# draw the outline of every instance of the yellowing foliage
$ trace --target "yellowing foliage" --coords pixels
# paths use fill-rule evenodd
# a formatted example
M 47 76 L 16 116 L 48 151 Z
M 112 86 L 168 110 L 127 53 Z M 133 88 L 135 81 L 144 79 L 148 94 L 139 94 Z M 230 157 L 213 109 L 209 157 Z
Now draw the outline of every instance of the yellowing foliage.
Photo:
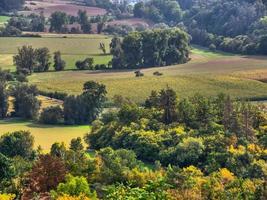
M 77 197 L 70 196 L 68 195 L 63 195 L 65 196 L 58 197 L 57 200 L 93 200 L 83 195 L 81 195 Z
M 13 194 L 0 194 L 0 200 L 14 200 L 16 196 Z
M 229 171 L 229 170 L 225 168 L 221 168 L 219 172 L 222 179 L 224 183 L 232 181 L 235 179 L 234 174 Z
M 135 168 L 132 170 L 127 172 L 125 175 L 129 181 L 130 182 L 134 185 L 137 186 L 142 187 L 146 185 L 148 181 L 153 181 L 163 176 L 163 171 L 158 171 L 154 172 L 151 170 L 149 170 L 141 171 L 136 168 Z
M 236 155 L 243 155 L 244 154 L 246 149 L 245 148 L 244 146 L 240 145 L 236 148 L 235 149 L 233 145 L 231 145 L 228 149 L 229 152 Z

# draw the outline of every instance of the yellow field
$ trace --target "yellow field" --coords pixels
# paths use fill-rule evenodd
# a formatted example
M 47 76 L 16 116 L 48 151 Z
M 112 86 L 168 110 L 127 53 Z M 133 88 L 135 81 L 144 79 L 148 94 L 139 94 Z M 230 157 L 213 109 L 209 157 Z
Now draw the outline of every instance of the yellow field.
M 68 145 L 70 143 L 71 139 L 78 137 L 83 137 L 88 131 L 89 133 L 90 127 L 88 126 L 67 126 L 61 125 L 63 126 L 57 125 L 58 126 L 42 125 L 31 122 L 27 122 L 18 120 L 1 120 L 0 123 L 0 135 L 4 134 L 4 133 L 22 130 L 29 131 L 31 132 L 35 139 L 35 147 L 39 146 L 39 145 L 47 152 L 50 148 L 53 143 L 58 142 L 64 142 Z

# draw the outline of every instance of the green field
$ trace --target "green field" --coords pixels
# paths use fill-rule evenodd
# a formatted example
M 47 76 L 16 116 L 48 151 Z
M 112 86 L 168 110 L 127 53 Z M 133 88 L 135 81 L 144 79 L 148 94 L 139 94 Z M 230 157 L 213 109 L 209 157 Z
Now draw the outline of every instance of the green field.
M 226 54 L 209 52 L 210 51 L 194 48 L 191 55 L 192 60 L 186 64 L 174 66 L 155 68 L 151 68 L 142 70 L 145 76 L 140 78 L 136 78 L 134 72 L 136 70 L 114 71 L 99 72 L 81 71 L 49 72 L 50 73 L 35 74 L 29 77 L 31 83 L 36 84 L 40 89 L 66 92 L 68 93 L 77 94 L 81 92 L 83 83 L 89 80 L 94 80 L 107 85 L 108 95 L 109 99 L 118 94 L 131 99 L 138 103 L 143 102 L 146 97 L 150 94 L 151 90 L 159 90 L 166 87 L 167 85 L 175 89 L 179 97 L 190 97 L 196 93 L 200 93 L 207 96 L 214 95 L 222 92 L 237 97 L 259 97 L 266 96 L 267 92 L 267 84 L 252 79 L 245 76 L 258 70 L 266 70 L 267 57 L 257 57 L 235 56 Z M 152 74 L 156 71 L 163 73 L 163 76 L 157 77 Z
M 25 45 L 30 45 L 35 48 L 48 47 L 51 53 L 59 50 L 62 54 L 63 59 L 65 60 L 67 65 L 66 69 L 75 69 L 75 61 L 84 59 L 87 57 L 93 57 L 96 64 L 107 64 L 111 59 L 111 55 L 103 55 L 99 47 L 100 41 L 106 45 L 107 51 L 109 51 L 109 46 L 111 39 L 109 36 L 99 35 L 63 35 L 47 34 L 43 34 L 41 38 L 8 38 L 4 37 L 0 38 L 0 67 L 4 69 L 9 69 L 14 70 L 15 68 L 13 65 L 13 55 L 17 54 L 17 49 Z
M 118 94 L 132 99 L 139 104 L 150 94 L 151 90 L 159 90 L 166 87 L 167 85 L 175 89 L 179 96 L 183 97 L 190 96 L 196 93 L 200 93 L 208 96 L 217 94 L 221 92 L 229 94 L 235 97 L 262 97 L 267 95 L 267 84 L 257 81 L 254 74 L 260 70 L 259 76 L 267 73 L 266 65 L 267 61 L 267 57 L 253 56 L 244 56 L 218 52 L 212 52 L 206 49 L 194 47 L 191 52 L 191 61 L 185 64 L 180 65 L 156 68 L 151 68 L 142 70 L 145 76 L 140 78 L 135 77 L 134 70 L 114 71 L 72 71 L 37 73 L 29 77 L 30 82 L 37 85 L 41 90 L 66 92 L 70 94 L 79 94 L 82 90 L 82 86 L 86 81 L 93 80 L 103 83 L 107 86 L 108 94 L 109 99 Z M 104 42 L 108 48 L 111 37 L 103 35 L 90 35 L 86 34 L 76 35 L 52 34 L 42 34 L 42 38 L 0 38 L 0 67 L 14 70 L 15 68 L 12 63 L 12 57 L 17 52 L 17 48 L 23 45 L 31 45 L 34 47 L 48 47 L 52 53 L 60 49 L 67 64 L 67 69 L 75 69 L 75 62 L 86 57 L 94 57 L 96 64 L 108 63 L 111 59 L 111 55 L 102 55 L 99 49 L 99 43 Z M 152 74 L 156 71 L 163 73 L 163 76 L 157 77 Z
M 22 130 L 26 130 L 31 132 L 35 139 L 35 148 L 39 145 L 47 152 L 50 148 L 53 143 L 56 142 L 65 142 L 68 146 L 71 140 L 72 139 L 78 137 L 83 137 L 88 131 L 89 133 L 90 127 L 88 126 L 64 126 L 56 125 L 58 126 L 42 125 L 31 122 L 27 122 L 13 119 L 14 120 L 1 120 L 0 123 L 0 135 L 9 132 Z
M 0 27 L 4 25 L 10 18 L 11 17 L 5 16 L 0 16 Z

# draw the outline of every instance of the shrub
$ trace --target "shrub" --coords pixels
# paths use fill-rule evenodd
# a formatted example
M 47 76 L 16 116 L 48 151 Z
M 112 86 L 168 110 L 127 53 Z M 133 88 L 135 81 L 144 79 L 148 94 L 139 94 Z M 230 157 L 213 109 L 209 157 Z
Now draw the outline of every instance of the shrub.
M 216 51 L 217 48 L 216 45 L 212 44 L 209 45 L 209 50 L 214 51 Z
M 85 60 L 81 61 L 77 61 L 75 65 L 76 65 L 77 69 L 82 70 L 92 70 L 94 69 L 93 62 L 94 64 L 94 59 L 92 58 L 86 58 Z
M 144 72 L 143 74 L 142 72 L 138 70 L 139 71 L 135 71 L 136 78 L 137 77 L 143 77 L 144 76 Z
M 17 76 L 16 74 L 16 80 L 20 82 L 28 82 L 27 76 L 25 74 L 21 73 L 20 72 Z
M 48 124 L 56 124 L 60 123 L 63 119 L 63 112 L 60 106 L 50 106 L 52 107 L 45 108 L 42 112 L 40 116 L 39 122 L 40 121 L 41 123 Z
M 157 71 L 152 74 L 155 76 L 162 76 L 164 74 L 162 73 Z

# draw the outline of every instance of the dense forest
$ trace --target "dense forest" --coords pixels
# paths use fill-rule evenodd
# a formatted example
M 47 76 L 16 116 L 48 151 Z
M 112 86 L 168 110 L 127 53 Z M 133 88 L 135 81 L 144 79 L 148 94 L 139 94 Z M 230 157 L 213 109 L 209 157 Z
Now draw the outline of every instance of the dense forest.
M 20 131 L 5 134 L 0 137 L 0 183 L 1 199 L 12 199 L 16 197 L 24 200 L 33 199 L 79 200 L 102 199 L 111 200 L 124 199 L 154 199 L 166 200 L 189 199 L 209 199 L 214 200 L 239 199 L 264 200 L 266 196 L 266 148 L 267 142 L 266 132 L 267 116 L 263 109 L 251 103 L 236 101 L 227 96 L 222 94 L 212 98 L 207 98 L 197 94 L 191 98 L 178 98 L 176 93 L 169 87 L 158 92 L 153 91 L 141 107 L 135 104 L 128 99 L 119 98 L 115 101 L 118 108 L 105 113 L 92 123 L 92 129 L 84 138 L 85 143 L 82 142 L 82 138 L 74 138 L 69 145 L 62 143 L 54 143 L 49 152 L 44 153 L 41 148 L 33 149 L 34 139 L 30 132 Z M 104 90 L 100 86 L 97 90 L 96 84 L 90 83 L 84 86 L 89 90 L 97 92 Z M 30 105 L 30 101 L 24 101 L 24 105 Z M 96 95 L 87 93 L 87 98 Z
M 26 0 L 0 0 L 0 14 L 3 10 L 3 12 L 7 12 L 9 11 L 21 9 L 25 1 Z
M 152 0 L 145 3 L 141 2 L 136 4 L 133 12 L 136 17 L 141 17 L 149 19 L 156 23 L 165 23 L 170 26 L 177 26 L 184 27 L 192 37 L 192 43 L 209 47 L 214 50 L 217 49 L 235 53 L 253 54 L 257 53 L 266 54 L 266 36 L 267 32 L 266 13 L 267 15 L 266 1 L 234 0 L 212 0 L 206 1 L 193 0 L 189 1 L 179 0 L 178 1 L 172 0 L 165 1 L 159 0 Z

